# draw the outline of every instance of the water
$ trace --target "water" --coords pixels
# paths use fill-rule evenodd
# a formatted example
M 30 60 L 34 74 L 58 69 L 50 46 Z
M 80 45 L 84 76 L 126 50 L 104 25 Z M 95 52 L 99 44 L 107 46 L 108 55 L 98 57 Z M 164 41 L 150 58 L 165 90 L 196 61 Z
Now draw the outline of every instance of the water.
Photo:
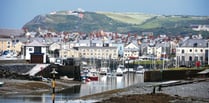
M 99 77 L 99 81 L 94 81 L 83 84 L 69 88 L 56 94 L 56 99 L 55 97 L 56 102 L 54 103 L 88 103 L 95 102 L 95 100 L 90 100 L 86 101 L 80 100 L 71 100 L 82 96 L 98 93 L 103 92 L 109 90 L 117 89 L 126 87 L 140 82 L 143 82 L 143 75 L 141 74 L 124 74 L 126 75 L 114 77 L 102 76 Z M 0 103 L 52 103 L 51 96 L 51 94 L 41 94 L 39 95 L 14 95 L 0 96 Z

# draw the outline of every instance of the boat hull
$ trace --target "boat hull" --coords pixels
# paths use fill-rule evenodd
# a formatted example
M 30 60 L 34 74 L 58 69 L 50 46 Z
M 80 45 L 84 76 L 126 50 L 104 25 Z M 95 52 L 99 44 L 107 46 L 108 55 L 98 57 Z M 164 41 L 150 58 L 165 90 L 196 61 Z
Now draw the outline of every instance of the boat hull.
M 98 77 L 96 76 L 89 76 L 88 78 L 92 81 L 98 81 Z

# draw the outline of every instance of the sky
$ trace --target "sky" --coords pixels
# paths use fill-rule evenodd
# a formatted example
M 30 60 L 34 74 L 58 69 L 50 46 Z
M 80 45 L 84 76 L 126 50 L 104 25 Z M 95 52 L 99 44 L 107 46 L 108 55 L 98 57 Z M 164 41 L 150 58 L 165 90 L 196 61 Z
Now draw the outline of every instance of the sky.
M 76 9 L 81 8 L 87 11 L 97 11 L 118 12 L 137 12 L 151 14 L 172 15 L 188 15 L 205 16 L 209 16 L 209 0 L 1 0 L 0 3 L 0 28 L 19 29 L 21 29 L 23 25 L 30 21 L 31 20 L 36 16 L 41 14 L 43 15 L 49 13 L 53 11 L 72 10 L 78 10 Z

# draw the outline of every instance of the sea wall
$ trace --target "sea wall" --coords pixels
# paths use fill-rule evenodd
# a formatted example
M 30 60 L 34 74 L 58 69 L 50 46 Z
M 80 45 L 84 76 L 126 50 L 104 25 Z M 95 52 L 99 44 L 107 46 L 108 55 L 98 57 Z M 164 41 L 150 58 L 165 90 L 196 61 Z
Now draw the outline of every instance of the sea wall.
M 27 72 L 32 69 L 35 65 L 36 64 L 1 64 L 0 67 L 0 78 L 12 78 L 10 79 L 15 78 L 13 79 L 17 78 L 19 77 L 16 77 Z
M 202 71 L 202 69 L 200 70 L 201 69 L 198 69 L 194 70 L 168 70 L 158 71 L 160 70 L 146 71 L 144 74 L 144 82 L 152 82 L 163 81 L 174 80 L 187 79 L 191 78 L 198 77 L 198 74 L 197 73 L 201 71 Z

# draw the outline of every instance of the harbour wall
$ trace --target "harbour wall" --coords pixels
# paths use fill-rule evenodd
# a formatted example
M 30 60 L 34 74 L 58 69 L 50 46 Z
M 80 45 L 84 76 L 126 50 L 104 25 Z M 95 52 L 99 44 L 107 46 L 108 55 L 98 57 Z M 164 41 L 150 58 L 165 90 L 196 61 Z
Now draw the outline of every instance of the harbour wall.
M 144 74 L 144 82 L 156 82 L 163 81 L 174 80 L 189 79 L 200 76 L 197 73 L 203 70 L 204 69 L 197 69 L 195 70 L 167 70 L 159 71 L 161 70 L 146 71 Z

